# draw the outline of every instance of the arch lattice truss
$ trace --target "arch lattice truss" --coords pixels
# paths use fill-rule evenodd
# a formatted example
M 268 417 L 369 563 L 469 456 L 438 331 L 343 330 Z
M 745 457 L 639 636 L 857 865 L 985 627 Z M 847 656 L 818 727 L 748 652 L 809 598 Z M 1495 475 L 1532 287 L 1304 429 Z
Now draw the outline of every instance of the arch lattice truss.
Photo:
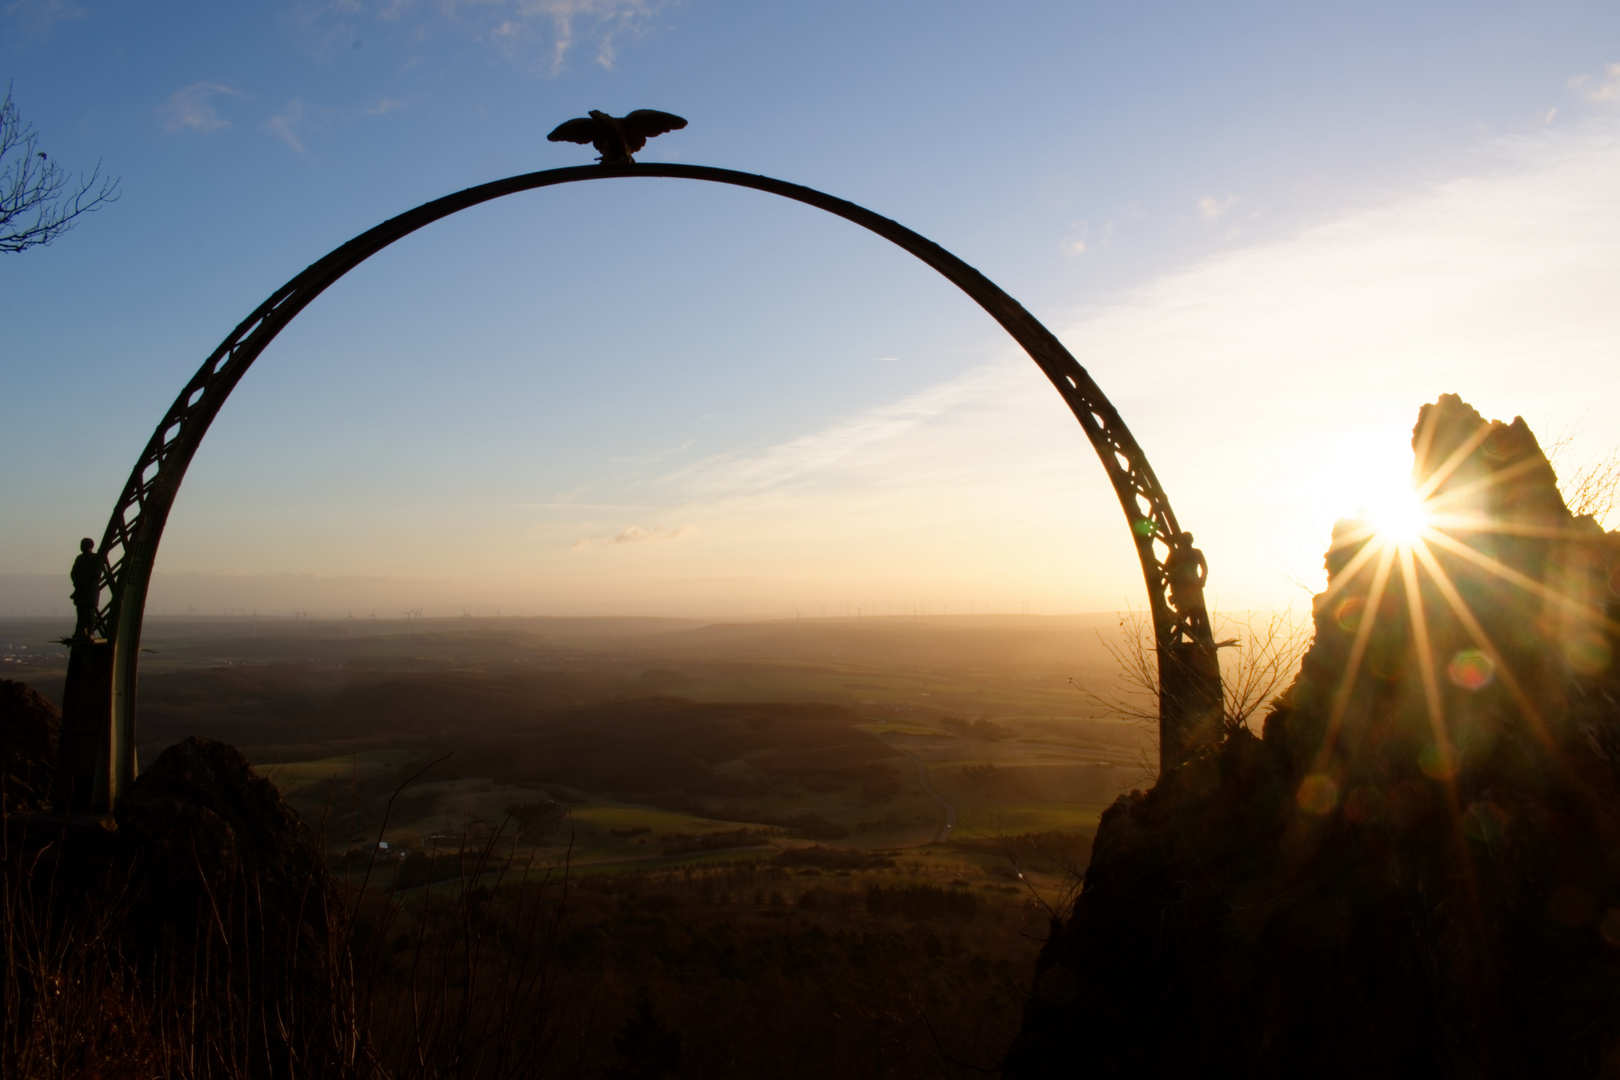
M 1123 507 L 1146 583 L 1161 672 L 1161 760 L 1189 739 L 1170 730 L 1171 712 L 1207 712 L 1210 692 L 1218 706 L 1219 690 L 1213 646 L 1201 602 L 1176 604 L 1164 566 L 1180 526 L 1144 453 L 1113 406 L 1085 370 L 1050 331 L 1007 294 L 972 267 L 924 237 L 863 207 L 809 188 L 758 175 L 709 167 L 672 164 L 583 165 L 526 174 L 467 189 L 425 204 L 381 224 L 334 250 L 281 287 L 227 337 L 186 384 L 141 454 L 119 498 L 100 545 L 107 602 L 99 609 L 97 631 L 111 645 L 111 729 L 98 803 L 107 806 L 132 779 L 136 672 L 145 602 L 158 543 L 184 474 L 221 406 L 252 363 L 297 314 L 349 270 L 402 237 L 458 211 L 511 194 L 561 184 L 599 179 L 664 177 L 721 183 L 765 192 L 817 207 L 868 229 L 911 253 L 958 286 L 1014 337 L 1057 388 L 1092 443 Z

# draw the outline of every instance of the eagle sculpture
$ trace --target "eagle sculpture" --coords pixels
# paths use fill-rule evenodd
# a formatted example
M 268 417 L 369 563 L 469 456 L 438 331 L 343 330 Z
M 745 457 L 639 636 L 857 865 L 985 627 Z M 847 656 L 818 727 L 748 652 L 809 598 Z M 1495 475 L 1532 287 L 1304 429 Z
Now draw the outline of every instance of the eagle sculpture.
M 687 127 L 687 120 L 669 113 L 648 109 L 638 109 L 621 118 L 616 118 L 598 110 L 591 110 L 588 116 L 569 120 L 561 124 L 549 134 L 548 140 L 555 142 L 565 141 L 593 145 L 601 155 L 599 161 L 603 164 L 633 164 L 633 154 L 643 149 L 648 138 Z

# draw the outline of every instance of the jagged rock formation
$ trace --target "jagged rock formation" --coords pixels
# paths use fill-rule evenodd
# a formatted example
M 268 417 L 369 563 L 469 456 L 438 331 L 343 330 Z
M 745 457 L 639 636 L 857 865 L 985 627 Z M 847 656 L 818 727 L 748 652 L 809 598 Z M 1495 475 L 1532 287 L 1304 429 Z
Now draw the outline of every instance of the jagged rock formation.
M 10 936 L 63 970 L 32 970 L 22 982 L 112 986 L 141 1020 L 142 1031 L 84 1032 L 78 1042 L 123 1048 L 117 1053 L 152 1052 L 154 1046 L 182 1047 L 195 1074 L 268 1077 L 341 1075 L 356 1046 L 343 911 L 316 838 L 268 781 L 254 773 L 241 753 L 225 743 L 193 737 L 166 750 L 141 774 L 115 806 L 115 832 L 96 825 L 7 814 L 4 846 Z M 32 1023 L 50 1028 L 49 1002 L 39 1002 Z M 48 771 L 37 790 L 49 791 Z
M 341 1059 L 347 945 L 342 938 L 340 905 L 316 838 L 269 781 L 254 773 L 240 751 L 225 743 L 194 736 L 165 750 L 138 778 L 114 809 L 119 838 L 136 851 L 139 886 L 123 929 L 152 978 L 230 1006 L 219 1015 L 242 1026 L 270 1075 L 318 1075 Z
M 1103 815 L 1082 893 L 1043 951 L 1022 1031 L 1005 1064 L 1005 1077 L 1161 1076 L 1199 1071 L 1267 1077 L 1595 1077 L 1620 1073 L 1620 667 L 1615 661 L 1620 536 L 1566 510 L 1547 459 L 1522 421 L 1488 422 L 1453 395 L 1423 408 L 1414 437 L 1420 491 L 1427 490 L 1432 532 L 1406 545 L 1358 520 L 1336 528 L 1328 590 L 1316 599 L 1316 638 L 1293 687 L 1267 718 L 1261 738 L 1242 730 L 1167 773 L 1151 791 L 1124 796 Z
M 0 679 L 0 804 L 6 814 L 33 813 L 47 809 L 57 757 L 61 726 L 61 713 L 41 694 L 20 682 Z

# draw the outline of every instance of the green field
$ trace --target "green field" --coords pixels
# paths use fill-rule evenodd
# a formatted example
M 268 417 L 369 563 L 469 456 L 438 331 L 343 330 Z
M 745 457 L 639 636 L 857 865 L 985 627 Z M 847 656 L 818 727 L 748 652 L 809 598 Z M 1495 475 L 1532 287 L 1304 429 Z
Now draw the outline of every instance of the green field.
M 370 752 L 262 767 L 307 817 L 324 812 L 329 847 L 334 851 L 366 847 L 380 837 L 390 843 L 390 859 L 477 848 L 490 843 L 512 856 L 555 867 L 566 860 L 577 873 L 679 866 L 720 861 L 769 860 L 805 846 L 934 855 L 960 860 L 958 873 L 981 879 L 998 858 L 934 843 L 945 819 L 945 807 L 922 787 L 915 763 L 922 762 L 937 794 L 957 810 L 953 841 L 993 840 L 1030 833 L 1090 834 L 1102 809 L 1124 787 L 1143 778 L 1127 763 L 1116 764 L 1101 755 L 1113 748 L 1091 729 L 1064 740 L 1048 723 L 1001 722 L 995 739 L 964 734 L 959 726 L 913 721 L 851 724 L 846 730 L 857 740 L 868 740 L 874 764 L 893 780 L 876 798 L 868 787 L 839 782 L 837 773 L 777 772 L 773 762 L 792 763 L 810 752 L 835 765 L 866 742 L 841 742 L 816 751 L 767 746 L 745 756 L 716 762 L 712 770 L 739 783 L 757 785 L 748 794 L 685 809 L 638 800 L 623 793 L 579 790 L 537 779 L 503 779 L 492 775 L 438 776 L 446 762 L 431 767 L 420 779 L 394 791 L 428 761 L 406 749 Z M 513 807 L 555 804 L 557 821 L 543 836 L 525 830 Z M 385 825 L 381 810 L 390 796 L 395 802 Z
M 221 739 L 240 746 L 340 854 L 387 840 L 392 858 L 479 847 L 493 835 L 521 855 L 591 873 L 740 860 L 771 860 L 802 846 L 909 853 L 906 858 L 961 861 L 962 873 L 984 876 L 996 861 L 982 850 L 935 846 L 950 806 L 957 818 L 952 840 L 970 844 L 1029 833 L 1090 834 L 1102 809 L 1121 792 L 1147 784 L 1151 741 L 1137 728 L 1092 716 L 1069 680 L 1096 683 L 1113 677 L 1098 636 L 1118 621 L 1101 615 L 1070 617 L 865 618 L 708 625 L 672 619 L 226 620 L 152 619 L 146 628 L 138 731 L 143 762 L 189 734 Z M 51 694 L 61 673 L 46 649 L 17 673 Z M 33 624 L 0 629 L 14 638 L 44 632 Z M 526 825 L 514 806 L 555 819 Z M 443 756 L 423 776 L 401 787 L 412 774 Z

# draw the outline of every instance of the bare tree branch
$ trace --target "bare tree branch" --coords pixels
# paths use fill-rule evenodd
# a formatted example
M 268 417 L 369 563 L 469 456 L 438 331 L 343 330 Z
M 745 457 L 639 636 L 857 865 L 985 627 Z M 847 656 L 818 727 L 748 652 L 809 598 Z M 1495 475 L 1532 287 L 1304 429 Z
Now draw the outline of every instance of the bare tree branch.
M 1156 728 L 1159 718 L 1159 681 L 1152 626 L 1145 612 L 1137 607 L 1118 614 L 1119 627 L 1112 639 L 1097 631 L 1098 640 L 1116 663 L 1115 684 L 1104 692 L 1081 684 L 1072 678 L 1068 680 L 1089 704 L 1105 716 Z
M 1545 454 L 1560 479 L 1558 486 L 1568 508 L 1576 516 L 1591 515 L 1600 526 L 1607 527 L 1607 520 L 1620 503 L 1620 448 L 1612 449 L 1602 456 L 1579 465 L 1572 464 L 1570 449 L 1576 439 L 1576 432 L 1572 429 L 1563 432 L 1546 447 Z
M 1253 716 L 1267 706 L 1290 685 L 1313 638 L 1314 624 L 1309 614 L 1287 610 L 1264 612 L 1249 612 L 1241 616 L 1212 615 L 1219 639 L 1230 634 L 1234 642 L 1231 652 L 1222 664 L 1223 720 L 1228 729 L 1247 728 Z
M 1228 731 L 1247 727 L 1252 717 L 1288 688 L 1311 641 L 1314 628 L 1310 615 L 1291 611 L 1251 612 L 1235 615 L 1211 611 L 1210 616 L 1215 635 L 1228 650 L 1222 660 L 1223 725 Z M 1069 680 L 1087 702 L 1107 717 L 1129 721 L 1157 733 L 1159 720 L 1159 672 L 1152 624 L 1144 610 L 1135 608 L 1119 614 L 1119 629 L 1111 639 L 1098 632 L 1099 641 L 1117 664 L 1113 685 L 1101 690 Z
M 37 135 L 32 125 L 22 119 L 12 99 L 10 84 L 0 108 L 0 252 L 18 252 L 50 243 L 73 226 L 81 216 L 118 200 L 118 177 L 102 177 L 100 161 L 88 176 L 81 174 L 75 179 L 37 147 Z

